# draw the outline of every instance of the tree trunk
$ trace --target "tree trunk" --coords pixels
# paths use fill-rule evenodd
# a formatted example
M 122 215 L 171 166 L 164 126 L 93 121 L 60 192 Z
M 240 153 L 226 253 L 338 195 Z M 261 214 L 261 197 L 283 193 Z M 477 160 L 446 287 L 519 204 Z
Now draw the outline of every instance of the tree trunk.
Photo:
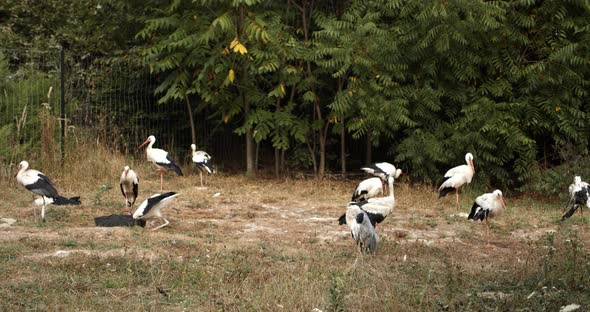
M 280 152 L 278 148 L 276 148 L 274 149 L 275 167 L 275 177 L 280 177 Z
M 192 107 L 188 96 L 185 96 L 187 108 L 189 119 L 191 130 L 191 139 L 193 144 L 197 144 L 196 140 L 196 136 L 195 123 L 194 123 Z
M 345 128 L 344 118 L 342 116 L 341 123 L 341 173 L 343 178 L 347 177 L 346 176 L 346 150 L 345 137 L 346 139 L 345 133 L 346 129 Z
M 249 177 L 256 177 L 256 172 L 254 166 L 254 151 L 253 136 L 252 129 L 248 128 L 246 131 L 246 163 L 247 167 L 246 176 Z M 245 94 L 241 91 L 241 95 L 244 107 L 244 112 L 246 120 L 249 115 L 250 107 L 249 103 L 246 99 Z
M 371 131 L 367 131 L 366 142 L 366 165 L 368 165 L 372 163 L 372 148 L 371 135 Z

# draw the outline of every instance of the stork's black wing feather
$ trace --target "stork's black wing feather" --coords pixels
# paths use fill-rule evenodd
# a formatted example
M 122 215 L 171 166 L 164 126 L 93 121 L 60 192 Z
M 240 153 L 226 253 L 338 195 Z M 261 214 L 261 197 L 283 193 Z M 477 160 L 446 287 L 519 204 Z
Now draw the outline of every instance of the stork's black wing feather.
M 146 207 L 143 212 L 144 217 L 146 215 L 147 215 L 150 210 L 156 205 L 164 199 L 171 196 L 177 194 L 174 192 L 165 192 L 167 193 L 163 193 L 157 196 L 152 197 L 147 199 L 148 202 Z
M 38 174 L 38 178 L 36 182 L 32 184 L 25 185 L 25 188 L 34 193 L 38 195 L 54 198 L 59 196 L 58 192 L 53 185 L 50 179 L 46 176 L 42 174 Z

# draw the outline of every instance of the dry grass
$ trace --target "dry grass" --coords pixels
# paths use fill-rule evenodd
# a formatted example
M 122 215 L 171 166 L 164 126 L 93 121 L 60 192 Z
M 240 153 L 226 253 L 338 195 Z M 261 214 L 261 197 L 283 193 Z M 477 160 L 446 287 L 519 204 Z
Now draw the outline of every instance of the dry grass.
M 397 211 L 377 228 L 380 238 L 377 254 L 352 268 L 357 255 L 346 226 L 338 226 L 336 220 L 343 210 L 356 181 L 285 179 L 248 179 L 238 175 L 215 175 L 206 189 L 199 189 L 198 175 L 185 167 L 186 177 L 166 176 L 165 189 L 181 193 L 174 204 L 163 212 L 172 224 L 160 231 L 152 232 L 137 228 L 95 228 L 93 222 L 95 216 L 121 212 L 125 204 L 118 188 L 118 177 L 127 160 L 97 144 L 88 143 L 69 154 L 67 170 L 44 168 L 32 160 L 30 166 L 46 171 L 64 196 L 82 195 L 83 205 L 78 207 L 50 207 L 45 225 L 34 222 L 30 194 L 5 180 L 0 187 L 0 216 L 18 219 L 14 226 L 0 229 L 0 267 L 4 281 L 0 291 L 0 304 L 4 310 L 112 310 L 114 306 L 123 306 L 128 310 L 228 310 L 311 311 L 315 308 L 325 311 L 435 311 L 558 310 L 561 305 L 577 303 L 588 309 L 590 305 L 590 261 L 587 224 L 582 225 L 578 215 L 563 223 L 558 222 L 561 204 L 521 198 L 505 198 L 509 209 L 505 215 L 492 222 L 492 247 L 485 247 L 484 226 L 450 215 L 454 208 L 453 197 L 437 200 L 435 191 L 427 187 L 409 186 L 402 181 L 396 187 Z M 159 190 L 159 178 L 148 163 L 130 161 L 140 177 L 140 202 Z M 466 212 L 477 192 L 468 189 L 462 196 L 462 209 Z

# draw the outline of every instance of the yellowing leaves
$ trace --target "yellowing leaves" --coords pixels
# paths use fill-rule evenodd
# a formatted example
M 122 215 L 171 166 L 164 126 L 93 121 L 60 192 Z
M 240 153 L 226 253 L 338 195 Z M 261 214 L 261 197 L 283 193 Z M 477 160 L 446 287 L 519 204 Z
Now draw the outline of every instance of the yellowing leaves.
M 235 73 L 233 69 L 230 69 L 227 77 L 229 81 L 233 83 L 233 82 L 235 78 Z
M 245 46 L 240 43 L 237 37 L 235 37 L 230 44 L 229 48 L 235 53 L 246 54 L 248 53 L 248 51 Z
M 284 95 L 285 93 L 285 88 L 284 84 L 280 84 L 280 89 L 282 94 Z

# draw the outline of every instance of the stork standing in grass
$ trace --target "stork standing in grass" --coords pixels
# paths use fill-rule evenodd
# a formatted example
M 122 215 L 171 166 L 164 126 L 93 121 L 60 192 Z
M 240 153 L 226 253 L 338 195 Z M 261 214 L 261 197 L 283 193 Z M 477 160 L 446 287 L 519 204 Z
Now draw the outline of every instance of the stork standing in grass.
M 363 258 L 365 254 L 369 254 L 374 255 L 377 247 L 378 237 L 373 226 L 370 221 L 367 213 L 360 208 L 355 202 L 348 205 L 345 215 L 346 223 L 350 228 L 352 237 L 358 246 L 360 253 Z
M 138 150 L 147 144 L 146 152 L 147 160 L 153 163 L 157 167 L 157 171 L 159 171 L 161 180 L 161 192 L 163 189 L 163 176 L 165 171 L 173 171 L 179 176 L 183 176 L 181 169 L 173 159 L 169 155 L 167 151 L 157 148 L 153 148 L 153 144 L 157 141 L 154 135 L 150 135 L 145 142 L 141 144 L 138 148 Z
M 200 176 L 201 187 L 203 187 L 203 172 L 207 172 L 207 175 L 212 174 L 211 161 L 211 156 L 207 153 L 203 151 L 198 151 L 196 150 L 196 146 L 195 144 L 191 144 L 192 154 L 192 160 L 195 164 L 199 170 Z
M 153 195 L 142 203 L 133 214 L 133 219 L 138 220 L 147 220 L 156 218 L 162 220 L 164 223 L 152 229 L 154 231 L 166 226 L 169 224 L 169 221 L 163 217 L 161 209 L 169 205 L 171 202 L 178 194 L 174 192 L 166 192 L 168 193 L 156 194 Z
M 385 220 L 386 217 L 394 210 L 395 206 L 395 200 L 393 187 L 394 179 L 391 175 L 388 178 L 389 191 L 389 195 L 384 197 L 380 197 L 370 198 L 357 203 L 351 202 L 348 206 L 354 205 L 365 211 L 370 220 L 371 224 L 375 227 L 378 224 Z M 339 218 L 339 225 L 347 224 L 346 213 Z
M 488 219 L 498 217 L 504 213 L 506 209 L 505 204 L 503 200 L 503 195 L 500 190 L 496 190 L 491 193 L 487 193 L 477 197 L 471 209 L 468 219 L 484 221 L 485 219 L 486 231 L 486 236 L 487 244 L 489 247 L 489 226 Z
M 574 183 L 569 186 L 569 190 L 570 198 L 568 201 L 566 208 L 570 208 L 562 216 L 562 221 L 572 216 L 579 207 L 582 220 L 584 220 L 583 211 L 583 206 L 585 205 L 590 209 L 590 185 L 582 180 L 580 176 L 574 176 Z
M 473 160 L 473 156 L 471 153 L 467 153 L 465 156 L 466 165 L 461 165 L 453 168 L 449 170 L 445 173 L 443 181 L 439 188 L 439 198 L 446 196 L 449 192 L 455 191 L 456 197 L 456 212 L 459 213 L 459 188 L 465 184 L 470 183 L 474 175 L 475 171 Z
M 80 205 L 79 197 L 66 198 L 58 194 L 58 192 L 49 178 L 39 171 L 33 169 L 29 169 L 29 164 L 27 161 L 23 161 L 18 166 L 19 170 L 16 175 L 17 183 L 34 194 L 33 197 L 37 195 L 41 197 L 35 200 L 34 201 L 34 216 L 36 220 L 36 206 L 42 206 L 41 215 L 42 222 L 45 222 L 45 209 L 48 204 L 63 205 Z
M 132 212 L 134 203 L 135 203 L 138 196 L 138 189 L 139 179 L 137 175 L 134 170 L 130 169 L 130 166 L 125 166 L 123 171 L 120 177 L 120 188 L 125 200 L 126 205 Z

